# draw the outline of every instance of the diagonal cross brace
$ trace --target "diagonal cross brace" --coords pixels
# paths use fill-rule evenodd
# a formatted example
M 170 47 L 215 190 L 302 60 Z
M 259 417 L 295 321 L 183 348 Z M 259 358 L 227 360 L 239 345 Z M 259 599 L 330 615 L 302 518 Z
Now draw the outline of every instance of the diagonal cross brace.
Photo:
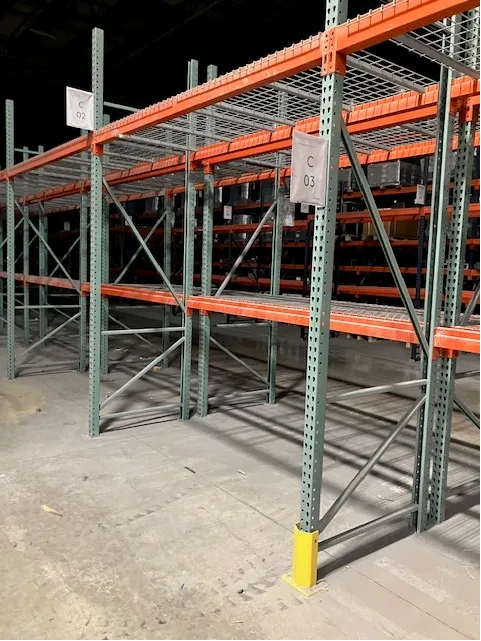
M 142 249 L 142 246 L 140 246 L 133 255 L 127 264 L 119 275 L 114 282 L 114 284 L 118 284 L 122 279 L 125 274 L 128 270 L 131 265 L 135 260 Z M 166 208 L 163 212 L 159 219 L 157 220 L 152 228 L 146 236 L 144 241 L 146 245 L 153 234 L 163 221 L 167 213 L 168 209 Z
M 80 241 L 80 235 L 72 244 L 65 254 L 64 254 L 60 260 L 61 263 L 65 260 L 75 247 Z M 59 269 L 58 264 L 49 275 L 49 277 L 53 277 L 56 272 Z M 90 227 L 90 221 L 87 226 L 87 231 Z
M 219 297 L 222 293 L 230 281 L 235 272 L 254 243 L 259 235 L 263 227 L 267 222 L 278 202 L 279 201 L 275 200 L 264 215 L 242 252 L 236 260 L 224 280 L 215 294 L 215 297 Z
M 152 264 L 161 277 L 170 292 L 183 312 L 186 313 L 185 307 L 183 303 L 179 298 L 168 278 L 148 247 L 127 212 L 110 187 L 105 178 L 103 178 L 103 183 L 106 190 L 128 225 L 141 246 L 144 250 Z
M 28 223 L 40 240 L 59 267 L 71 284 L 80 296 L 81 292 L 77 285 L 72 279 L 67 271 L 61 263 L 54 252 L 53 252 L 45 239 L 44 239 L 30 219 L 28 219 Z M 22 211 L 17 201 L 14 202 L 20 211 Z
M 385 256 L 400 294 L 401 299 L 406 309 L 420 344 L 425 354 L 428 355 L 429 351 L 429 346 L 426 338 L 424 334 L 406 284 L 400 270 L 376 204 L 366 177 L 359 162 L 353 143 L 344 121 L 342 119 L 341 124 L 341 133 L 343 142 L 346 150 L 359 187 L 368 209 Z

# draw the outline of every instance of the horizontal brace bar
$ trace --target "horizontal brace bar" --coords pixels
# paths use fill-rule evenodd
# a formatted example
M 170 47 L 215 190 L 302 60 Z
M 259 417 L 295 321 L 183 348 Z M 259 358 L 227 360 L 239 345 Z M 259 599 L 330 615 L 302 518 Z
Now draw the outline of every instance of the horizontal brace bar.
M 56 306 L 48 305 L 20 305 L 15 307 L 15 309 L 50 309 L 54 310 L 59 309 L 77 309 L 81 306 L 77 305 L 54 305 Z
M 421 94 L 426 90 L 423 86 L 378 67 L 370 63 L 368 63 L 351 55 L 347 55 L 347 66 L 369 74 L 375 77 L 382 79 L 411 91 L 414 91 Z
M 192 151 L 196 151 L 196 148 L 191 148 L 186 145 L 180 145 L 172 143 L 166 141 L 162 141 L 155 139 L 146 138 L 139 136 L 135 136 L 131 135 L 127 136 L 123 134 L 119 134 L 119 142 L 130 144 L 134 146 L 146 147 L 151 146 L 165 148 L 169 148 L 182 151 L 186 150 Z
M 268 392 L 268 388 L 248 391 L 237 392 L 229 394 L 222 396 L 213 396 L 208 398 L 208 403 L 216 403 L 221 404 L 225 402 L 229 402 L 244 397 L 248 397 L 253 395 L 264 394 Z
M 109 308 L 111 310 L 120 310 L 118 309 L 127 310 L 131 310 L 148 309 L 152 309 L 152 307 L 153 306 L 132 304 L 133 305 L 110 305 Z
M 419 387 L 427 384 L 427 379 L 416 379 L 418 380 L 407 381 L 356 390 L 349 392 L 327 396 L 326 401 L 328 403 L 336 403 L 343 400 L 351 400 L 351 399 L 391 392 L 414 387 Z
M 397 36 L 393 39 L 420 54 L 430 58 L 439 64 L 457 71 L 463 75 L 467 75 L 476 79 L 480 79 L 480 72 L 472 68 L 460 61 L 438 50 L 408 34 Z
M 290 95 L 308 100 L 319 105 L 321 101 L 320 95 L 316 95 L 305 91 L 280 82 L 275 82 L 269 86 L 273 88 L 288 95 Z
M 231 113 L 246 116 L 262 121 L 270 122 L 274 124 L 279 124 L 291 126 L 295 126 L 295 121 L 290 120 L 280 117 L 272 116 L 267 114 L 243 107 L 237 107 L 233 105 L 224 103 L 218 103 L 213 113 L 214 119 L 218 114 L 217 108 Z
M 155 366 L 176 350 L 179 346 L 183 344 L 185 340 L 185 336 L 183 336 L 179 339 L 160 355 L 151 361 L 141 370 L 123 385 L 104 400 L 100 405 L 100 410 L 104 407 L 127 389 L 151 370 Z
M 216 140 L 229 141 L 232 139 L 224 136 L 219 136 L 207 131 L 189 128 L 186 128 L 166 123 L 163 123 L 155 126 L 155 128 L 170 131 L 172 131 L 188 135 L 196 135 L 207 138 Z M 116 103 L 104 102 L 105 106 L 133 113 L 140 111 L 140 109 Z
M 363 534 L 367 533 L 381 525 L 411 514 L 418 511 L 418 504 L 413 504 L 371 521 L 362 525 L 358 526 L 319 542 L 319 550 L 325 550 L 335 545 L 349 540 L 359 534 Z
M 463 372 L 457 372 L 455 377 L 456 379 L 457 380 L 465 378 L 479 376 L 480 374 L 480 370 L 478 369 L 476 370 L 471 370 Z
M 148 414 L 155 412 L 164 412 L 179 411 L 179 403 L 173 404 L 175 403 L 157 406 L 149 408 L 134 410 L 129 410 L 121 412 L 112 413 L 106 414 L 101 414 L 100 419 L 102 420 L 114 418 L 130 417 L 143 415 Z
M 268 322 L 246 322 L 244 323 L 240 322 L 238 323 L 221 323 L 210 326 L 213 328 L 238 328 L 251 327 L 268 326 L 271 324 Z
M 154 328 L 133 329 L 115 330 L 106 330 L 102 331 L 102 335 L 110 336 L 113 335 L 144 334 L 148 334 L 170 332 L 168 333 L 177 332 L 181 332 L 185 330 L 185 327 L 174 326 L 176 327 Z
M 73 365 L 78 366 L 78 359 L 76 360 L 72 360 L 56 361 L 37 363 L 27 363 L 19 365 L 17 369 L 34 368 L 43 368 L 60 366 L 69 365 Z
M 15 147 L 14 150 L 15 152 L 22 153 L 26 153 L 30 155 L 38 155 L 40 152 L 37 150 L 32 150 L 28 149 L 18 148 Z

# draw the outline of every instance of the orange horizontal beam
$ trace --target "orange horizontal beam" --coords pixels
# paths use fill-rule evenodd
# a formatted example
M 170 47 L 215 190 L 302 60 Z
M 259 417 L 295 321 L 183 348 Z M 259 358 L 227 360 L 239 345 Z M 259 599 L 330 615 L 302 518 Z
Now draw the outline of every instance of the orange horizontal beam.
M 438 84 L 432 84 L 422 94 L 410 91 L 354 106 L 351 111 L 344 115 L 347 126 L 351 134 L 358 134 L 402 124 L 407 124 L 421 120 L 435 118 L 437 113 L 438 91 Z M 281 126 L 272 131 L 264 131 L 237 138 L 230 142 L 213 144 L 197 151 L 194 155 L 195 161 L 215 165 L 252 156 L 280 151 L 291 146 L 293 127 Z M 461 100 L 471 98 L 478 103 L 480 82 L 467 76 L 453 80 L 451 88 L 451 99 Z M 295 129 L 312 134 L 319 134 L 319 116 L 314 116 L 296 123 Z
M 267 303 L 240 301 L 221 297 L 193 296 L 188 299 L 188 309 L 222 313 L 309 327 L 309 308 L 305 306 L 299 308 Z M 382 319 L 335 312 L 331 312 L 330 329 L 343 333 L 368 336 L 408 343 L 416 343 L 417 339 L 411 324 L 405 320 Z M 436 329 L 434 345 L 440 349 L 480 353 L 479 327 L 441 327 Z M 177 305 L 174 297 L 167 291 L 139 286 L 104 284 L 101 288 L 103 296 L 126 298 L 167 305 Z M 46 277 L 16 273 L 14 278 L 19 282 L 73 289 L 72 285 L 68 279 Z M 90 283 L 82 283 L 82 292 L 86 294 L 90 293 Z M 463 302 L 469 302 L 473 292 L 463 292 Z M 7 278 L 7 272 L 0 271 L 0 278 Z
M 434 345 L 437 349 L 454 350 L 460 352 L 480 353 L 480 328 L 479 327 L 439 327 L 435 330 Z
M 101 289 L 102 295 L 109 297 L 115 297 L 139 300 L 155 303 L 177 306 L 177 302 L 170 292 L 159 289 L 138 286 L 115 284 L 102 284 Z M 86 293 L 90 293 L 90 283 L 85 283 L 82 290 Z M 181 294 L 178 298 L 182 299 Z
M 343 54 L 349 54 L 367 48 L 408 32 L 433 23 L 447 17 L 473 9 L 479 6 L 478 0 L 394 0 L 394 1 L 335 28 L 336 51 Z
M 438 84 L 426 88 L 425 93 L 407 92 L 354 107 L 347 115 L 346 119 L 351 133 L 360 133 L 436 116 L 437 110 Z M 265 131 L 237 138 L 228 143 L 217 143 L 200 149 L 192 154 L 192 163 L 219 164 L 289 148 L 292 143 L 292 127 L 282 126 L 272 131 Z M 185 170 L 185 155 L 175 155 L 150 163 L 142 163 L 127 170 L 112 172 L 105 177 L 112 186 L 145 180 Z M 375 151 L 370 154 L 358 154 L 363 165 L 369 162 L 383 162 L 387 160 L 434 153 L 435 140 L 428 143 L 418 143 L 408 146 L 404 145 L 397 147 L 390 152 Z M 81 181 L 27 196 L 25 202 L 30 203 L 78 194 L 80 190 L 89 188 L 89 181 Z M 452 81 L 452 97 L 458 99 L 472 98 L 479 101 L 480 82 L 463 76 Z M 319 133 L 319 118 L 315 116 L 297 123 L 296 128 L 309 133 Z M 339 166 L 348 166 L 348 157 L 342 157 Z M 0 180 L 5 179 L 5 171 L 0 173 Z M 183 188 L 176 188 L 173 192 L 178 193 Z M 457 139 L 452 146 L 457 148 Z M 479 145 L 479 134 L 476 143 Z M 284 175 L 289 175 L 288 169 Z
M 421 216 L 430 217 L 431 208 L 426 206 L 413 206 L 415 207 L 382 209 L 378 209 L 383 222 L 398 221 L 413 221 L 418 220 Z M 343 223 L 350 224 L 372 221 L 369 210 L 357 212 L 345 212 L 337 214 L 337 220 Z M 468 216 L 471 218 L 480 218 L 480 203 L 470 203 L 468 209 Z M 448 212 L 452 213 L 452 206 L 448 206 Z
M 300 307 L 253 302 L 220 297 L 196 296 L 189 299 L 189 307 L 200 311 L 233 315 L 307 327 L 309 326 L 309 309 L 307 305 Z M 353 313 L 340 313 L 333 311 L 330 318 L 330 330 L 342 333 L 371 337 L 413 344 L 418 343 L 417 338 L 411 323 L 405 320 L 393 320 L 357 315 Z M 479 353 L 479 328 L 442 327 L 435 330 L 435 346 L 444 349 Z
M 32 171 L 87 150 L 90 148 L 91 134 L 87 136 L 82 136 L 61 145 L 45 152 L 41 153 L 0 172 L 0 182 L 6 180 L 7 174 L 9 178 L 14 178 L 24 173 Z
M 417 190 L 417 185 L 412 185 L 410 186 L 404 186 L 372 189 L 372 194 L 375 196 L 382 196 L 406 194 L 412 193 L 415 194 Z M 362 198 L 362 194 L 358 191 L 354 192 L 345 192 L 345 196 L 349 199 Z M 471 184 L 472 188 L 479 189 L 480 185 L 480 179 L 472 179 Z M 427 186 L 428 193 L 432 191 L 432 186 L 431 184 Z M 451 181 L 450 186 L 451 190 L 455 185 Z M 479 142 L 479 131 L 478 134 L 477 132 Z
M 341 247 L 356 247 L 375 247 L 379 246 L 379 240 L 352 240 L 350 241 L 342 241 L 340 244 Z M 403 240 L 391 240 L 391 246 L 396 247 L 418 247 L 418 240 Z M 475 239 L 467 239 L 466 244 L 469 247 L 480 247 L 480 239 L 473 238 Z
M 346 266 L 339 266 L 339 270 L 345 272 L 352 272 L 357 274 L 368 273 L 391 273 L 390 267 L 384 266 L 373 266 L 348 265 Z M 481 271 L 474 269 L 464 269 L 464 276 L 469 279 L 479 277 Z M 400 272 L 404 274 L 410 274 L 412 275 L 417 273 L 417 267 L 400 267 Z M 291 265 L 287 264 L 282 266 L 285 269 L 304 269 L 304 265 Z M 422 274 L 426 274 L 426 268 L 422 268 Z M 444 273 L 448 273 L 446 269 Z
M 121 134 L 130 134 L 209 106 L 301 72 L 317 66 L 321 63 L 321 33 L 309 39 L 241 68 L 233 71 L 176 96 L 142 110 L 104 127 L 95 134 L 95 141 L 98 145 L 114 141 Z
M 398 287 L 378 286 L 352 285 L 339 284 L 337 287 L 338 294 L 351 295 L 357 298 L 361 296 L 380 298 L 400 298 Z M 230 283 L 245 287 L 256 287 L 260 286 L 269 287 L 270 283 L 270 278 L 256 278 L 245 276 L 233 276 Z M 303 289 L 304 285 L 302 280 L 286 279 L 281 279 L 280 283 L 281 289 L 288 290 L 294 290 Z M 465 305 L 472 299 L 473 292 L 468 290 L 462 292 L 462 301 Z M 225 275 L 212 275 L 212 282 L 217 283 L 221 283 L 225 279 Z M 408 288 L 409 295 L 414 299 L 416 295 L 416 288 Z M 194 281 L 199 282 L 201 278 L 199 274 L 194 274 Z M 425 291 L 421 288 L 421 299 L 423 300 L 425 296 Z
M 25 284 L 31 284 L 42 285 L 67 289 L 74 289 L 72 283 L 66 278 L 58 278 L 45 276 L 29 275 L 19 273 L 15 273 L 14 278 L 17 282 L 21 282 Z M 7 279 L 7 271 L 0 271 L 0 278 Z M 74 280 L 72 281 L 79 286 L 78 281 Z

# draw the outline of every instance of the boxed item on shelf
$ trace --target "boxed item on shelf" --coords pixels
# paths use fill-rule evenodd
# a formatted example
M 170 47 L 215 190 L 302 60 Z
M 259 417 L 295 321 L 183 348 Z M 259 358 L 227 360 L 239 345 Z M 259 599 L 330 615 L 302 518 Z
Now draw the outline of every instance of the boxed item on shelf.
M 387 233 L 390 238 L 411 239 L 417 238 L 418 234 L 418 221 L 395 221 L 384 222 L 384 228 L 386 229 Z M 367 240 L 372 238 L 376 239 L 377 235 L 373 223 L 368 222 L 362 224 L 362 239 Z
M 339 182 L 343 187 L 344 191 L 349 192 L 356 191 L 358 190 L 358 186 L 354 176 L 352 168 L 340 168 L 339 171 Z
M 398 160 L 396 161 L 373 164 L 369 165 L 367 171 L 367 176 L 370 187 L 377 188 L 392 186 L 410 186 L 419 183 L 421 178 L 421 173 L 420 164 Z
M 285 234 L 285 240 L 290 242 L 295 241 L 305 241 L 307 233 L 304 229 L 299 231 L 286 231 Z
M 237 214 L 233 215 L 232 224 L 239 225 L 245 225 L 250 224 L 254 221 L 252 215 L 244 214 Z M 235 233 L 234 238 L 238 241 L 243 241 L 247 240 L 248 236 L 246 232 Z
M 234 215 L 233 216 L 233 224 L 238 225 L 244 225 L 251 224 L 253 221 L 253 216 L 248 214 L 236 214 Z

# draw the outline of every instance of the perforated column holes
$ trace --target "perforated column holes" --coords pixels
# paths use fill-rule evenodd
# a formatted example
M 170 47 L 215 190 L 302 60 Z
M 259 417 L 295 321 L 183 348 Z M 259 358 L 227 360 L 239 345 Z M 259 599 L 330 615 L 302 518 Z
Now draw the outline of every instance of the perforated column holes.
M 214 174 L 205 172 L 204 181 L 203 227 L 202 248 L 202 266 L 201 293 L 204 295 L 211 295 L 213 227 L 214 183 Z M 197 408 L 198 415 L 205 416 L 208 411 L 208 390 L 209 368 L 210 334 L 210 317 L 206 315 L 201 315 L 199 321 L 198 379 Z
M 301 528 L 305 531 L 313 531 L 318 528 L 320 504 L 324 439 L 325 405 L 325 393 L 327 377 L 330 307 L 332 280 L 333 250 L 337 201 L 338 161 L 340 146 L 340 118 L 342 98 L 343 80 L 342 76 L 335 74 L 322 78 L 320 135 L 329 141 L 329 169 L 326 200 L 326 208 L 317 208 L 314 223 L 309 332 L 307 354 L 304 445 L 303 454 L 301 509 Z
M 101 307 L 102 247 L 103 226 L 102 203 L 102 157 L 96 154 L 91 154 L 91 204 L 90 208 L 91 222 L 91 230 L 90 281 L 91 285 L 90 296 L 89 353 L 89 433 L 91 437 L 99 435 L 100 376 Z M 94 95 L 94 123 L 95 129 L 101 128 L 103 121 L 103 31 L 94 28 L 92 39 L 92 87 Z
M 444 507 L 447 478 L 447 472 L 451 426 L 453 381 L 455 374 L 455 362 L 450 359 L 442 358 L 439 364 L 438 389 L 438 401 L 434 426 L 430 494 L 428 521 L 431 524 L 442 521 L 444 517 Z
M 185 156 L 185 191 L 184 214 L 184 244 L 183 267 L 183 288 L 184 302 L 193 293 L 194 254 L 195 208 L 196 199 L 195 178 L 190 166 L 190 152 L 186 151 Z M 182 367 L 180 393 L 181 413 L 181 418 L 188 419 L 190 415 L 191 356 L 192 350 L 193 318 L 184 312 L 183 317 L 185 330 L 184 335 L 185 339 L 182 348 Z M 188 88 L 190 89 L 198 85 L 198 64 L 197 60 L 190 60 L 188 67 Z M 196 121 L 196 115 L 191 113 L 188 117 L 189 129 L 194 130 Z M 196 148 L 196 137 L 190 133 L 188 139 L 190 149 Z
M 470 189 L 474 151 L 474 123 L 461 123 L 459 130 L 459 138 L 454 180 L 453 207 L 450 226 L 445 297 L 444 322 L 447 326 L 460 323 L 461 298 L 463 286 Z M 450 438 L 455 387 L 456 359 L 441 358 L 438 363 L 437 401 L 434 425 L 433 452 L 433 468 L 431 484 L 431 497 L 428 518 L 428 523 L 433 524 L 444 520 Z
M 445 324 L 450 325 L 460 324 L 461 298 L 463 285 L 467 230 L 468 224 L 468 210 L 470 195 L 470 187 L 474 154 L 473 140 L 475 129 L 474 123 L 461 123 L 459 130 L 459 142 L 455 172 L 453 196 L 453 207 L 449 237 L 450 241 L 448 253 L 448 266 L 446 282 Z
M 7 181 L 7 374 L 9 381 L 15 377 L 15 282 L 14 278 L 15 264 L 15 197 L 13 180 Z M 14 164 L 14 106 L 12 100 L 6 100 L 6 164 L 8 168 Z

